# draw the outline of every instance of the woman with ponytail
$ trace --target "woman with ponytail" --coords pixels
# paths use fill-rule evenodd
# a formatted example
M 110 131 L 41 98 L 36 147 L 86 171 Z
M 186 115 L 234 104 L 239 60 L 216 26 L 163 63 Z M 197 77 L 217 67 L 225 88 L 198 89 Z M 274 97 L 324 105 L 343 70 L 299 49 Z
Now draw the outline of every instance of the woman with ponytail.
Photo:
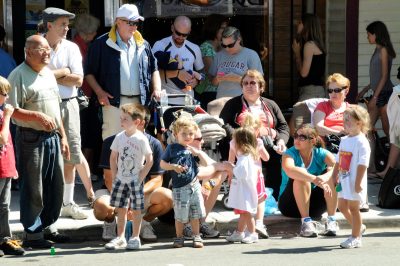
M 294 146 L 285 151 L 282 157 L 282 182 L 278 206 L 282 214 L 289 217 L 301 218 L 302 220 L 300 235 L 306 237 L 316 237 L 318 234 L 316 223 L 311 218 L 320 218 L 324 212 L 328 211 L 328 218 L 325 225 L 324 235 L 335 236 L 338 230 L 338 226 L 336 222 L 335 215 L 337 204 L 337 198 L 334 181 L 331 177 L 335 161 L 334 156 L 324 148 L 324 143 L 318 133 L 312 125 L 308 124 L 304 124 L 294 132 Z

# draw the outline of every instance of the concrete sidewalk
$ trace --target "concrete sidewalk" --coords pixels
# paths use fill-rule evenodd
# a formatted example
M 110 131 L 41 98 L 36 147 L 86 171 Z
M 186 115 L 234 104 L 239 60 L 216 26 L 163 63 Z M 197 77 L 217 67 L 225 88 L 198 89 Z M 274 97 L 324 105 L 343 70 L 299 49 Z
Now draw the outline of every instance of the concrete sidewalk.
M 71 236 L 72 241 L 101 240 L 102 230 L 103 223 L 95 219 L 92 211 L 89 207 L 85 195 L 83 185 L 76 185 L 75 201 L 86 211 L 90 218 L 83 220 L 75 220 L 68 218 L 59 218 L 56 224 L 59 230 Z M 378 200 L 378 196 L 381 180 L 373 178 L 368 178 L 368 188 L 370 211 L 366 213 L 362 213 L 363 221 L 367 228 L 388 227 L 400 227 L 400 209 L 393 210 L 387 209 L 382 209 L 377 206 Z M 264 218 L 265 223 L 269 231 L 270 235 L 294 235 L 298 233 L 300 225 L 300 219 L 287 218 L 279 214 L 274 214 Z M 220 231 L 222 235 L 226 235 L 228 231 L 232 232 L 236 226 L 238 215 L 234 215 L 232 211 L 225 210 L 221 201 L 218 201 L 214 209 L 207 218 L 207 222 L 214 226 Z M 22 236 L 23 228 L 19 220 L 19 191 L 12 191 L 12 197 L 10 219 L 10 223 L 13 234 L 19 238 Z M 174 237 L 174 226 L 156 220 L 152 223 L 158 237 Z M 342 215 L 339 211 L 336 215 L 340 228 L 350 228 Z M 97 188 L 101 187 L 102 181 L 94 182 L 94 187 Z

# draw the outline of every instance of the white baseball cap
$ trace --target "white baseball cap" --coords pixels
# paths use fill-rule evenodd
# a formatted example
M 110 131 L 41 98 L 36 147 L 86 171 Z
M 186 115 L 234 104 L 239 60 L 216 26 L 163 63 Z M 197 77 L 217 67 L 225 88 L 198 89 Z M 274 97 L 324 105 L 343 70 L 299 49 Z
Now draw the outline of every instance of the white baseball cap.
M 126 18 L 131 21 L 139 20 L 144 21 L 144 17 L 140 16 L 137 8 L 136 5 L 130 4 L 124 4 L 118 9 L 116 17 L 119 18 Z

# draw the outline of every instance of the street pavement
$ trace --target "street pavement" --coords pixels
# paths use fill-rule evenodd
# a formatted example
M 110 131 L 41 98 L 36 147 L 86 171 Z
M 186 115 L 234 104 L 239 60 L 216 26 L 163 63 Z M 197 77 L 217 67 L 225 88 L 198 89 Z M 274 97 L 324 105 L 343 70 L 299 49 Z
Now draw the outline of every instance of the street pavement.
M 75 200 L 84 210 L 90 217 L 84 220 L 76 220 L 60 217 L 56 224 L 59 230 L 71 236 L 73 242 L 88 241 L 96 241 L 101 240 L 102 228 L 103 223 L 95 219 L 92 211 L 89 207 L 86 198 L 83 185 L 76 185 Z M 381 180 L 373 178 L 368 178 L 368 193 L 369 197 L 370 211 L 362 214 L 364 224 L 369 228 L 400 228 L 400 209 L 391 210 L 389 209 L 382 209 L 377 206 L 378 200 L 378 194 Z M 287 218 L 279 214 L 273 214 L 265 217 L 264 221 L 271 236 L 276 236 L 291 237 L 297 235 L 300 227 L 300 219 Z M 234 215 L 232 211 L 225 210 L 221 201 L 217 201 L 215 208 L 209 215 L 206 221 L 220 231 L 222 235 L 227 235 L 235 229 L 237 223 L 238 215 Z M 13 234 L 19 238 L 22 236 L 23 228 L 19 220 L 19 191 L 12 191 L 12 198 L 10 218 L 10 223 Z M 165 224 L 155 219 L 152 224 L 159 238 L 169 238 L 174 236 L 174 229 L 173 225 Z M 345 229 L 350 228 L 342 215 L 339 211 L 336 215 L 340 228 Z M 100 188 L 102 184 L 101 180 L 93 183 L 95 188 Z M 221 193 L 219 199 L 223 198 Z

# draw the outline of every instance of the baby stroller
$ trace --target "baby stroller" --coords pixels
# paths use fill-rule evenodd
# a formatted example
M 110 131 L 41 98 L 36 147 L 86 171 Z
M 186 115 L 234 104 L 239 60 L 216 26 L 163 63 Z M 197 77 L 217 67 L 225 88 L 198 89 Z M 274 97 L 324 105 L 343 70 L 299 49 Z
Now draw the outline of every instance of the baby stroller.
M 189 95 L 183 94 L 167 94 L 168 102 L 170 98 L 180 98 L 184 100 L 185 105 L 161 105 L 160 103 L 156 103 L 156 113 L 154 121 L 159 120 L 159 127 L 161 131 L 164 144 L 166 145 L 175 142 L 171 127 L 174 121 L 182 115 L 190 115 L 198 125 L 201 131 L 203 140 L 203 150 L 209 157 L 218 162 L 222 159 L 221 158 L 218 148 L 218 142 L 226 136 L 226 132 L 222 127 L 224 123 L 219 117 L 210 115 L 200 107 L 199 103 Z M 226 207 L 227 198 L 229 191 L 229 187 L 226 181 L 221 185 L 221 191 L 224 195 L 223 202 Z

